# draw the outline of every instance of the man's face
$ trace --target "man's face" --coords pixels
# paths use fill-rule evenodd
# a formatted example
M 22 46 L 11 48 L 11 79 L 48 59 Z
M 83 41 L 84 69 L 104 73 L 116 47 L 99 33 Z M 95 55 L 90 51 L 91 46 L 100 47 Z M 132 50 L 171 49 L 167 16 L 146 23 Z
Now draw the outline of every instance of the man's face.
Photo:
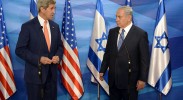
M 56 9 L 55 4 L 51 4 L 47 7 L 49 8 L 43 9 L 43 13 L 45 18 L 45 20 L 52 20 L 54 16 L 55 12 L 55 7 Z
M 131 16 L 130 15 L 126 15 L 123 9 L 118 9 L 116 13 L 116 23 L 118 27 L 124 28 L 130 24 L 131 20 Z

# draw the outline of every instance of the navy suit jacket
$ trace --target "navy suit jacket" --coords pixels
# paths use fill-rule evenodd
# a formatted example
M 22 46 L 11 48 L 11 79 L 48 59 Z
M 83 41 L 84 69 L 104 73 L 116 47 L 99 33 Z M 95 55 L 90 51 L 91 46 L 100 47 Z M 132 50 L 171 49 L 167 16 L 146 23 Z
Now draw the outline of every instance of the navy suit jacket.
M 109 67 L 108 78 L 109 87 L 111 87 L 115 84 L 117 88 L 122 89 L 128 89 L 128 79 L 129 81 L 128 72 L 129 72 L 128 55 L 129 55 L 131 62 L 131 69 L 130 86 L 135 88 L 136 86 L 137 80 L 141 80 L 145 82 L 146 82 L 147 78 L 148 69 L 149 65 L 149 55 L 148 42 L 147 33 L 141 29 L 134 25 L 132 25 L 132 26 L 124 40 L 122 45 L 119 51 L 118 52 L 117 45 L 117 41 L 119 30 L 121 28 L 117 27 L 112 29 L 111 28 L 109 32 L 108 39 L 106 49 L 103 59 L 102 65 L 101 66 L 100 73 L 105 73 L 105 72 Z M 126 45 L 126 49 L 125 47 Z M 128 50 L 128 54 L 127 52 Z
M 42 27 L 39 22 L 37 17 L 35 17 L 35 18 L 23 24 L 22 25 L 18 40 L 16 47 L 15 53 L 21 58 L 24 60 L 25 60 L 25 67 L 24 78 L 26 82 L 30 83 L 41 84 L 41 81 L 38 74 L 38 67 L 41 55 L 42 56 L 49 57 L 51 60 L 53 56 L 59 56 L 60 60 L 62 58 L 63 52 L 62 48 L 63 49 L 60 32 L 59 25 L 54 22 L 50 20 L 49 21 L 50 28 L 51 34 L 51 44 L 50 51 L 48 51 L 48 49 L 44 35 L 42 29 Z M 58 80 L 57 79 L 57 64 L 52 64 L 48 65 L 42 65 L 42 82 L 45 83 L 47 76 L 49 68 L 50 66 L 51 73 L 54 81 Z

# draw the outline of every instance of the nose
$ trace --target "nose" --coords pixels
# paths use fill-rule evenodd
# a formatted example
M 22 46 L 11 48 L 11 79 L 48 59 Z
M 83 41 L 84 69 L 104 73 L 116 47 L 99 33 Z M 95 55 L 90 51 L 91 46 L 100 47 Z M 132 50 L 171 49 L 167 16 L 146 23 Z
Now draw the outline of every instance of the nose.
M 55 9 L 53 9 L 53 13 L 55 14 Z
M 116 16 L 116 23 L 119 19 L 118 16 L 117 18 Z

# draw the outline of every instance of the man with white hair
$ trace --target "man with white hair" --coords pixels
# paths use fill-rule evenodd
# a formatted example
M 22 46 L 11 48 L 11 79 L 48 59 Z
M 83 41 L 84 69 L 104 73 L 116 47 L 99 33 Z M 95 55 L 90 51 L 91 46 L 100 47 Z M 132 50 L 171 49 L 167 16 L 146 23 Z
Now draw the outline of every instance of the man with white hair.
M 117 27 L 110 29 L 109 33 L 108 38 L 106 49 L 100 71 L 100 80 L 103 80 L 103 76 L 106 70 L 109 69 L 108 75 L 108 79 L 110 96 L 110 100 L 137 100 L 138 98 L 138 90 L 143 89 L 147 80 L 148 69 L 149 65 L 149 52 L 147 32 L 132 24 L 132 8 L 128 6 L 123 6 L 118 9 L 116 13 L 116 19 Z
M 55 13 L 55 4 L 56 4 L 55 0 L 38 0 L 37 3 L 38 13 L 39 11 L 38 16 L 31 20 L 23 24 L 22 25 L 17 44 L 16 49 L 16 54 L 25 61 L 25 69 L 24 78 L 26 86 L 28 96 L 28 100 L 57 100 L 57 67 L 62 57 L 63 52 L 62 50 L 63 46 L 62 45 L 60 32 L 59 25 L 52 21 L 53 18 Z

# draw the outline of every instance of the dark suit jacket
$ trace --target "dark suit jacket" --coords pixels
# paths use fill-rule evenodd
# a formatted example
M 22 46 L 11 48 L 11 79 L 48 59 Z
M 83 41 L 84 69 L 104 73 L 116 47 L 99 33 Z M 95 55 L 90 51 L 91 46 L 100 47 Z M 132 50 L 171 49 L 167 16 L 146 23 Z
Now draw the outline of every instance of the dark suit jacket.
M 49 57 L 51 60 L 53 56 L 59 56 L 60 60 L 62 58 L 63 50 L 61 39 L 60 30 L 58 24 L 52 21 L 49 21 L 51 34 L 51 44 L 50 51 L 49 53 L 48 49 L 44 35 L 42 29 L 42 27 L 39 22 L 37 17 L 35 17 L 35 18 L 27 22 L 22 25 L 15 51 L 17 55 L 18 56 L 24 60 L 25 60 L 25 67 L 24 78 L 26 82 L 31 83 L 40 84 L 41 82 L 38 73 L 38 67 L 41 55 L 42 56 Z M 45 83 L 49 68 L 50 67 L 53 79 L 56 81 L 57 79 L 57 66 L 56 64 L 52 64 L 50 65 L 42 65 L 42 82 Z
M 122 45 L 119 51 L 118 52 L 117 45 L 117 41 L 119 30 L 121 28 L 117 27 L 112 29 L 111 28 L 109 32 L 108 39 L 106 49 L 101 67 L 100 73 L 105 73 L 109 66 L 109 70 L 108 77 L 109 87 L 113 86 L 115 82 L 115 85 L 120 89 L 127 89 L 128 87 L 128 78 L 129 80 L 128 73 L 129 66 L 128 63 L 128 56 L 127 51 L 129 52 L 129 56 L 131 61 L 131 71 L 132 69 L 130 80 L 130 86 L 135 88 L 136 86 L 137 80 L 141 80 L 146 82 L 147 78 L 148 69 L 149 65 L 149 55 L 148 42 L 147 33 L 141 29 L 136 26 L 132 25 L 132 26 L 124 40 Z M 127 49 L 126 51 L 125 46 L 125 44 Z

